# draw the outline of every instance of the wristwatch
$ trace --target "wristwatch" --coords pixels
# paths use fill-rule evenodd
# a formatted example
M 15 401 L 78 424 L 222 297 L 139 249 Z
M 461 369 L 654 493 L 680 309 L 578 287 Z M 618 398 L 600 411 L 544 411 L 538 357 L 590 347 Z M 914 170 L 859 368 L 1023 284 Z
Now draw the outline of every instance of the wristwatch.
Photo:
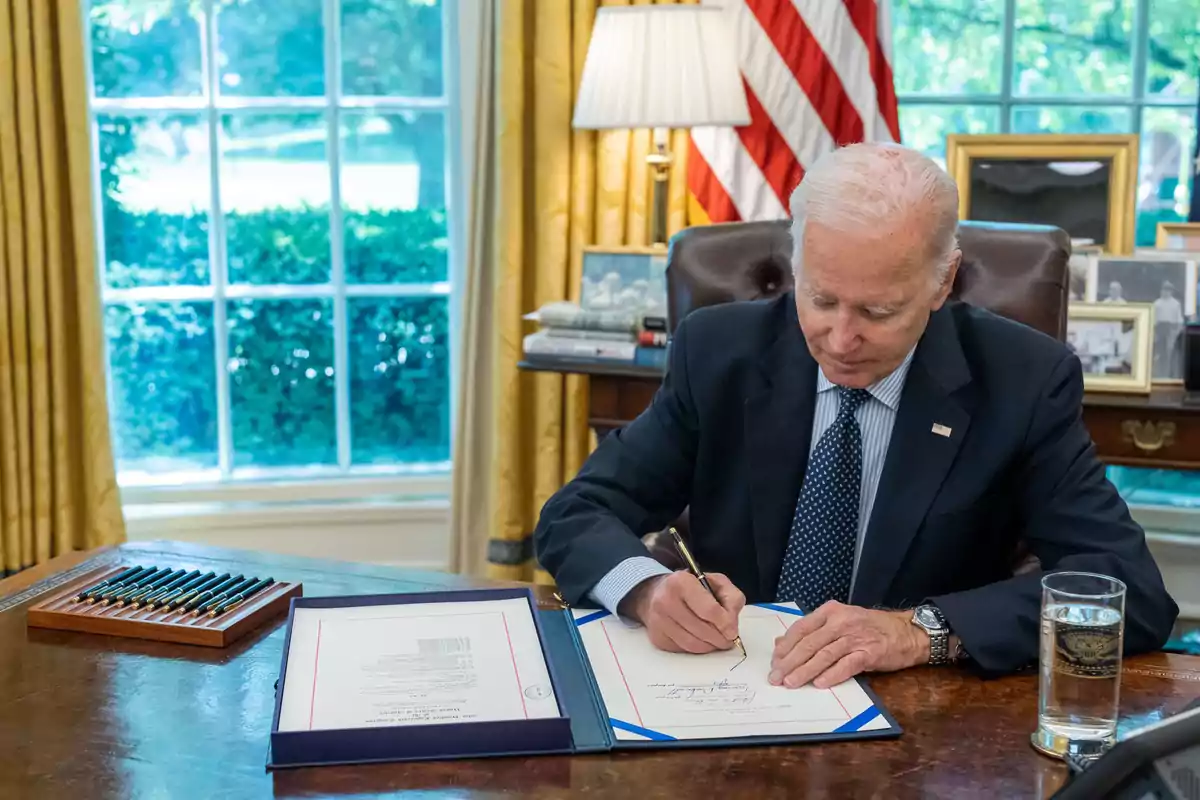
M 949 647 L 950 629 L 944 616 L 937 607 L 931 604 L 924 604 L 915 608 L 911 620 L 913 624 L 923 629 L 928 633 L 930 641 L 930 658 L 929 663 L 933 665 L 941 665 L 949 663 L 950 659 Z

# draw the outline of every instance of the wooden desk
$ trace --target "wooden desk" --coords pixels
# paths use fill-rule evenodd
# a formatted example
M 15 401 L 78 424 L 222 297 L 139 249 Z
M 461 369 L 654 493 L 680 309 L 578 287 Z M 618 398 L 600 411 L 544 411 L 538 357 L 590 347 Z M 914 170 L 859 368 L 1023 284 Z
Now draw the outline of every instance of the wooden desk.
M 423 797 L 637 797 L 641 798 L 716 797 L 794 798 L 801 797 L 1046 797 L 1064 781 L 1065 765 L 1034 753 L 1027 740 L 1036 718 L 1037 676 L 1030 674 L 986 682 L 952 668 L 925 668 L 871 678 L 872 685 L 907 732 L 897 740 L 780 747 L 740 747 L 731 749 L 315 768 L 267 773 L 264 766 L 283 639 L 281 623 L 223 650 L 25 628 L 23 609 L 37 596 L 81 568 L 112 563 L 152 562 L 167 566 L 250 572 L 303 582 L 306 595 L 415 591 L 480 584 L 462 577 L 167 543 L 142 544 L 65 557 L 0 583 L 0 798 L 53 799 L 314 797 L 344 794 L 358 798 L 388 796 L 407 790 L 428 792 Z M 1200 658 L 1159 654 L 1128 660 L 1121 693 L 1123 731 L 1177 712 L 1200 693 Z
M 1173 469 L 1200 470 L 1200 404 L 1185 404 L 1183 387 L 1158 387 L 1149 395 L 1125 395 L 1102 393 L 1085 393 L 1083 408 L 1084 421 L 1096 444 L 1099 457 L 1107 464 Z M 526 370 L 584 374 L 589 376 L 589 423 L 599 437 L 628 423 L 648 405 L 661 380 L 661 370 L 641 366 L 582 363 L 568 368 L 553 368 L 522 361 L 519 366 Z

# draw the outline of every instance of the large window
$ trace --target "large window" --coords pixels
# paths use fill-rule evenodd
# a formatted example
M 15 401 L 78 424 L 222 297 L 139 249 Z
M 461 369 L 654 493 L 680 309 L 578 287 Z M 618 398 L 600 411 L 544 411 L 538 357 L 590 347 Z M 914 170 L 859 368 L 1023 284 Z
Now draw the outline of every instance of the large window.
M 455 5 L 437 0 L 90 0 L 89 9 L 95 173 L 114 444 L 122 483 L 207 481 L 444 469 L 449 456 L 451 390 L 449 185 L 451 116 L 447 18 Z
M 1141 147 L 1138 195 L 1137 244 L 1152 247 L 1157 222 L 1186 219 L 1200 67 L 1200 0 L 894 0 L 894 62 L 903 141 L 939 159 L 943 158 L 947 133 L 1140 133 Z
M 1137 245 L 1153 246 L 1157 222 L 1187 219 L 1200 65 L 1200 0 L 894 0 L 894 62 L 903 141 L 938 159 L 944 158 L 947 133 L 1140 133 L 1141 147 L 1138 188 Z M 1180 509 L 1181 515 L 1156 515 L 1152 521 L 1157 528 L 1200 529 L 1200 473 L 1112 467 L 1108 473 L 1128 501 L 1136 506 Z

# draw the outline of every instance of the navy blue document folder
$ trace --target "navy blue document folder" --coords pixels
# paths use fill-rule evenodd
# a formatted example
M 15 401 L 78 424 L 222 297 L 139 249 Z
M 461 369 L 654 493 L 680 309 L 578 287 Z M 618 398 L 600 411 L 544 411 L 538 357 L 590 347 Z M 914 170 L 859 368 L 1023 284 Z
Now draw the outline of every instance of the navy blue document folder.
M 621 625 L 602 611 L 586 614 L 564 610 L 538 610 L 531 590 L 524 588 L 429 592 L 425 593 L 293 599 L 289 613 L 270 739 L 268 769 L 337 764 L 513 756 L 596 753 L 628 748 L 709 747 L 780 744 L 899 736 L 902 730 L 864 683 L 868 708 L 835 728 L 819 733 L 679 739 L 613 716 L 608 711 L 579 628 L 600 621 L 609 626 Z M 292 689 L 303 700 L 308 695 L 309 664 L 288 665 L 298 609 L 369 609 L 376 606 L 502 601 L 527 603 L 558 709 L 540 718 L 363 726 L 339 729 L 280 726 L 290 668 L 299 683 Z M 312 671 L 313 696 L 316 692 L 316 671 Z M 317 655 L 322 644 L 318 635 Z

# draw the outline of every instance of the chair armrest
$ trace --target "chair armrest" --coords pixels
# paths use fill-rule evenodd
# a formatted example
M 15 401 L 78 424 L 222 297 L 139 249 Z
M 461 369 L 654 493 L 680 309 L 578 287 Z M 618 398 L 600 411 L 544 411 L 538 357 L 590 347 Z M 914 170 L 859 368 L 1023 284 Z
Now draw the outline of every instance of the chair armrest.
M 666 530 L 662 530 L 643 535 L 642 541 L 652 557 L 665 567 L 673 571 L 683 570 L 687 568 L 686 564 L 674 546 L 670 533 Z

